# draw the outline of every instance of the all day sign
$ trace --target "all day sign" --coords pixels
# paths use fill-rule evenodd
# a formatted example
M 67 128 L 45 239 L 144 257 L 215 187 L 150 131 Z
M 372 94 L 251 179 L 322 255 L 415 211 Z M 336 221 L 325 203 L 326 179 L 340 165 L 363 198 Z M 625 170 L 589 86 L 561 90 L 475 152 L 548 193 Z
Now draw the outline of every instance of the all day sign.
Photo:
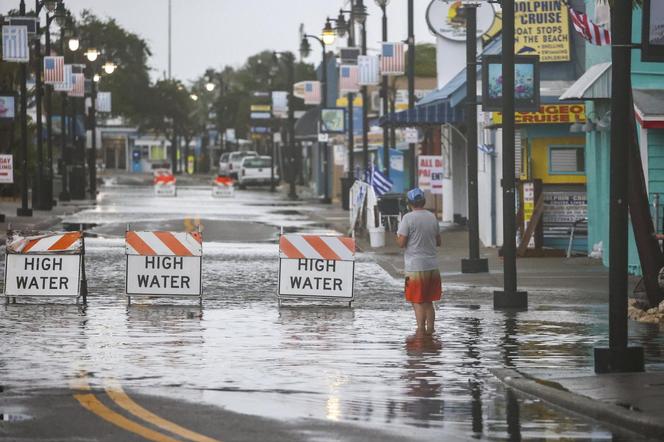
M 442 194 L 443 178 L 443 161 L 442 156 L 430 155 L 422 155 L 418 157 L 418 186 L 423 190 L 427 190 L 434 194 Z

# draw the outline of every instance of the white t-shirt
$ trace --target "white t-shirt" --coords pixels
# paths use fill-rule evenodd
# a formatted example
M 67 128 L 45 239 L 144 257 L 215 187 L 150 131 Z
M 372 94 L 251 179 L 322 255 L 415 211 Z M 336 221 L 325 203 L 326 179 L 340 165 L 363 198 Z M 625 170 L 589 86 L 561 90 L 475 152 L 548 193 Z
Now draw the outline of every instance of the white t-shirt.
M 436 238 L 440 231 L 439 225 L 436 216 L 427 210 L 415 210 L 406 214 L 401 221 L 397 233 L 408 238 L 404 254 L 405 266 L 405 271 L 422 271 L 438 269 L 438 263 L 436 247 Z

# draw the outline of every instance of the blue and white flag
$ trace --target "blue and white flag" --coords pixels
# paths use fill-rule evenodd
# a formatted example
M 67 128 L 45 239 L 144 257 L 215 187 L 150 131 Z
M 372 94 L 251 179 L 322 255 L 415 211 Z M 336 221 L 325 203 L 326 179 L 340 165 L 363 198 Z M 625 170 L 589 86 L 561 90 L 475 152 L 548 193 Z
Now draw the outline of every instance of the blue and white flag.
M 29 47 L 28 30 L 27 26 L 5 25 L 2 28 L 2 57 L 3 61 L 25 63 L 29 62 Z
M 387 177 L 383 174 L 376 168 L 372 165 L 370 169 L 367 172 L 367 181 L 372 187 L 376 195 L 376 196 L 380 197 L 391 190 L 394 183 Z
M 102 91 L 96 93 L 96 111 L 101 112 L 111 112 L 112 109 L 111 104 L 111 92 L 100 92 Z
M 378 55 L 358 55 L 359 80 L 358 85 L 376 85 L 380 83 L 380 61 Z

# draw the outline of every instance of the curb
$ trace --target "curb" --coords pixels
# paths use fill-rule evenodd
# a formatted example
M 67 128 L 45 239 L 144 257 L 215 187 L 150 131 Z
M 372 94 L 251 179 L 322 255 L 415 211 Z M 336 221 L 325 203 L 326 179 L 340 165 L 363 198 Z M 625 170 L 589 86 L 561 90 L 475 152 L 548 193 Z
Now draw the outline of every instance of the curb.
M 491 369 L 492 374 L 507 386 L 526 394 L 540 399 L 564 410 L 571 411 L 611 425 L 621 427 L 649 437 L 656 436 L 664 439 L 664 423 L 657 416 L 650 416 L 616 405 L 596 400 L 577 394 L 565 389 L 556 383 L 529 377 L 513 369 Z

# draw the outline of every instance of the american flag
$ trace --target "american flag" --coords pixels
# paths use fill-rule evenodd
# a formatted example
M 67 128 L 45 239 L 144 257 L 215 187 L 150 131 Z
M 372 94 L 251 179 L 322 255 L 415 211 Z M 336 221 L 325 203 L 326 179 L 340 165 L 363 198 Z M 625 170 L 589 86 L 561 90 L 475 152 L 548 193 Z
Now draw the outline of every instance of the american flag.
M 29 47 L 28 30 L 27 26 L 20 26 L 4 25 L 2 28 L 2 60 L 9 62 L 18 62 L 25 63 L 29 62 Z
M 97 92 L 96 103 L 95 101 L 96 107 L 96 111 L 101 112 L 111 112 L 111 92 Z
M 380 81 L 380 63 L 378 55 L 361 55 L 358 57 L 359 79 L 359 85 L 377 85 Z
M 359 92 L 359 86 L 358 82 L 359 78 L 359 70 L 357 65 L 340 65 L 340 75 L 339 88 L 341 93 L 355 92 Z
M 611 44 L 611 35 L 610 31 L 601 27 L 589 20 L 586 14 L 576 11 L 569 6 L 569 10 L 573 26 L 577 32 L 583 36 L 586 40 L 592 44 L 601 46 Z
M 317 105 L 321 103 L 321 83 L 318 81 L 306 81 L 304 87 L 304 104 L 311 105 Z
M 405 71 L 404 50 L 404 43 L 399 42 L 390 43 L 386 42 L 382 44 L 380 67 L 382 75 L 392 76 L 395 75 L 403 75 Z
M 51 84 L 62 83 L 64 80 L 64 56 L 45 56 L 44 59 L 44 84 Z
M 80 73 L 73 73 L 72 76 L 72 82 L 73 86 L 71 91 L 68 94 L 68 96 L 73 97 L 85 97 L 85 79 L 84 74 Z
M 64 67 L 63 81 L 59 83 L 56 83 L 53 85 L 54 91 L 67 92 L 71 91 L 73 86 L 72 79 L 72 65 L 68 64 L 65 64 Z

